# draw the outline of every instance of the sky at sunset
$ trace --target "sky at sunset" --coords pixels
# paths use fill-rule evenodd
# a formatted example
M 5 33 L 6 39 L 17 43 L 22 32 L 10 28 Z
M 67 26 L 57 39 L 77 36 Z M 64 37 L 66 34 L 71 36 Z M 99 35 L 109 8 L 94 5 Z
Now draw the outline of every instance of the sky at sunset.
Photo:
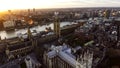
M 78 7 L 120 7 L 120 0 L 0 0 L 0 11 L 2 11 L 10 9 L 21 9 L 36 8 L 63 8 Z

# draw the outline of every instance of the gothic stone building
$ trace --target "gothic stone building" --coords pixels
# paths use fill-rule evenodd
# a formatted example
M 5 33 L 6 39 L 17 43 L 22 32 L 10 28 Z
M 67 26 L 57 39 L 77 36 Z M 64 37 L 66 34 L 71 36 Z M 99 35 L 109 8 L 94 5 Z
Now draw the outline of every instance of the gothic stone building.
M 71 48 L 69 48 L 65 45 L 61 46 L 58 46 L 51 48 L 51 51 L 47 53 L 44 54 L 44 64 L 46 64 L 47 68 L 92 68 L 93 53 L 91 53 L 88 51 L 83 54 L 77 58 L 71 53 Z

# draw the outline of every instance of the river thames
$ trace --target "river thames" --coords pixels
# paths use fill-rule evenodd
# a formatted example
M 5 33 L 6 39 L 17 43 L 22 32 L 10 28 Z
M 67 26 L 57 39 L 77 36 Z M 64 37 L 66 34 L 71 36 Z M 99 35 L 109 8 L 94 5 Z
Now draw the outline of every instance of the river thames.
M 25 29 L 19 29 L 15 31 L 0 31 L 1 40 L 2 38 L 3 40 L 6 36 L 7 40 L 9 38 L 17 37 L 18 32 L 19 33 L 24 34 L 27 32 L 27 28 L 23 28 Z M 45 25 L 40 26 L 40 25 L 32 27 L 33 28 L 30 28 L 31 31 L 36 30 L 37 32 L 44 31 L 46 27 L 51 27 L 52 30 L 54 26 L 53 27 L 53 23 L 49 23 L 51 24 Z M 71 25 L 73 23 L 71 22 L 61 22 L 60 24 L 60 28 L 61 27 L 68 25 Z

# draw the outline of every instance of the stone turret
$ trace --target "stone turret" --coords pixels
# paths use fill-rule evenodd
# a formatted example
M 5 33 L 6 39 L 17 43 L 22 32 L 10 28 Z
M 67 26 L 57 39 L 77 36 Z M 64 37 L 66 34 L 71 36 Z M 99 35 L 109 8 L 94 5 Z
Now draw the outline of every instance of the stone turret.
M 6 54 L 9 58 L 10 52 L 8 48 L 8 45 L 6 48 Z
M 0 42 L 2 40 L 0 35 Z
M 80 55 L 82 56 L 77 57 L 76 68 L 92 68 L 93 55 L 92 51 L 90 54 L 89 49 L 86 53 L 85 51 L 84 54 Z
M 4 39 L 4 42 L 8 41 L 7 40 L 6 36 Z
M 24 41 L 24 39 L 22 36 L 20 37 L 19 38 L 20 41 Z
M 10 53 L 9 47 L 6 37 L 5 38 L 3 41 L 6 46 L 6 48 L 5 53 L 8 59 L 8 61 L 13 58 L 14 58 L 14 55 Z
M 10 58 L 10 52 L 8 47 L 9 47 L 6 41 L 7 40 L 5 36 L 4 42 L 6 46 L 6 48 L 5 52 L 8 58 L 9 60 Z

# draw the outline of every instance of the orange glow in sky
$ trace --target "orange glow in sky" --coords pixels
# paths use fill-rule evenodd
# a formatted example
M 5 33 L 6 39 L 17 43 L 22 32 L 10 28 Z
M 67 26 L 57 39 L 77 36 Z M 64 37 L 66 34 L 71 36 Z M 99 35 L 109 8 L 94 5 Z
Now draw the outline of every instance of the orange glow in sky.
M 48 8 L 52 6 L 52 4 L 53 6 L 55 2 L 54 1 L 54 0 L 53 1 L 49 0 L 0 0 L 0 11 L 10 10 L 8 9 L 12 10 L 13 9 L 22 9 L 35 8 Z

